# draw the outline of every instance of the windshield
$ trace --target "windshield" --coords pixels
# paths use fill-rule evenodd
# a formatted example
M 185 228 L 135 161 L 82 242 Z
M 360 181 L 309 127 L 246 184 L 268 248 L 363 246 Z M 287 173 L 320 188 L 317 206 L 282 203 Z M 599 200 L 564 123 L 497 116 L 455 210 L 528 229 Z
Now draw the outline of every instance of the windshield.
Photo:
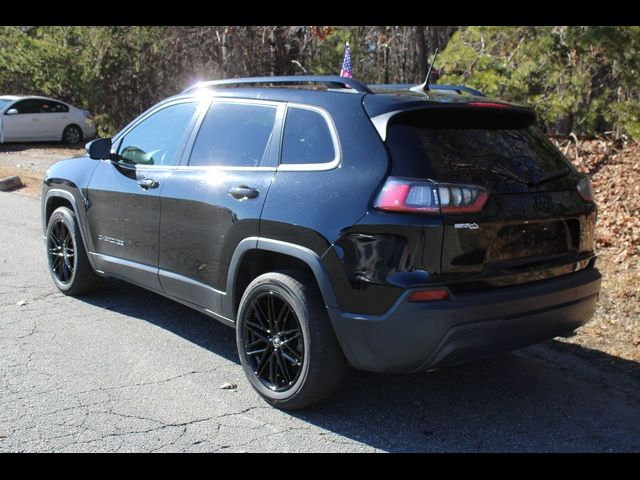
M 13 100 L 4 99 L 0 99 L 0 111 L 3 111 L 5 107 L 9 104 L 13 102 Z
M 392 124 L 389 128 L 387 143 L 393 159 L 392 175 L 425 178 L 441 181 L 464 182 L 478 184 L 499 192 L 510 193 L 562 189 L 566 188 L 570 174 L 575 174 L 575 169 L 536 126 L 517 129 L 447 128 L 426 128 L 413 122 Z

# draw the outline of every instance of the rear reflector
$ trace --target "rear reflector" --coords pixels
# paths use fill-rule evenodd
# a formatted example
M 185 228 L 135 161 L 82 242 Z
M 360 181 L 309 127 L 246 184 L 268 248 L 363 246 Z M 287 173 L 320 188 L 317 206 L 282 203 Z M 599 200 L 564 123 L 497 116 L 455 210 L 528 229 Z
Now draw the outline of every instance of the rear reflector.
M 430 289 L 428 290 L 419 290 L 412 293 L 409 297 L 409 302 L 426 302 L 433 301 L 448 300 L 451 298 L 449 292 L 445 289 Z

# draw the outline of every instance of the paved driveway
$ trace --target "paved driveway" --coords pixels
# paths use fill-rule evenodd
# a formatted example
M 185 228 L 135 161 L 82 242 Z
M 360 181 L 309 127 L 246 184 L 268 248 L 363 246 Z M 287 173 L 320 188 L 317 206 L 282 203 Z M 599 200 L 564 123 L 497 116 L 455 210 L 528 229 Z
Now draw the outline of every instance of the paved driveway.
M 556 341 L 481 362 L 427 374 L 390 376 L 351 372 L 342 390 L 330 401 L 314 409 L 292 414 L 272 409 L 253 392 L 243 375 L 235 349 L 232 330 L 194 311 L 149 292 L 118 281 L 108 281 L 101 293 L 77 298 L 65 297 L 54 288 L 47 271 L 40 229 L 39 201 L 16 193 L 0 193 L 0 384 L 0 451 L 276 451 L 280 452 L 323 451 L 640 451 L 640 365 Z M 239 385 L 234 391 L 219 388 L 227 381 Z

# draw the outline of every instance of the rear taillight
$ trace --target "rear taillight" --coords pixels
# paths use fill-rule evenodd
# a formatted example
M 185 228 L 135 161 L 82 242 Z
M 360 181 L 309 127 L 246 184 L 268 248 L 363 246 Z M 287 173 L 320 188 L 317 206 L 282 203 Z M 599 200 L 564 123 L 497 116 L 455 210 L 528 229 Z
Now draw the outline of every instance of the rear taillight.
M 577 189 L 578 193 L 583 200 L 587 202 L 594 202 L 594 194 L 592 185 L 591 180 L 589 176 L 585 176 L 581 178 L 577 185 Z
M 444 183 L 404 178 L 390 177 L 386 182 L 374 203 L 374 207 L 381 210 L 399 212 L 435 214 L 444 213 L 453 214 L 472 213 L 482 211 L 490 195 L 484 188 L 473 185 Z
M 88 111 L 83 111 L 83 114 L 85 118 L 91 119 L 92 117 L 91 113 Z

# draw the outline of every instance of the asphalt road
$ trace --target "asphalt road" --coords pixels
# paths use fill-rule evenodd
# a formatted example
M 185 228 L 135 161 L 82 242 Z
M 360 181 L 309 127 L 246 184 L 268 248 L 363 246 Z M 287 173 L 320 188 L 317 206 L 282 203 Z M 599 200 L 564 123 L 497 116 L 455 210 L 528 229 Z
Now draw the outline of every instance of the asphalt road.
M 388 376 L 351 371 L 343 388 L 332 400 L 311 410 L 291 414 L 275 410 L 262 401 L 245 380 L 236 354 L 232 330 L 194 311 L 149 292 L 118 281 L 108 281 L 100 293 L 74 299 L 58 293 L 48 275 L 40 228 L 39 201 L 16 193 L 0 193 L 0 378 L 0 451 L 99 451 L 348 452 L 387 451 L 435 452 L 520 451 L 640 451 L 640 365 L 556 341 L 481 362 L 425 374 Z M 219 388 L 227 381 L 239 385 L 234 391 Z

